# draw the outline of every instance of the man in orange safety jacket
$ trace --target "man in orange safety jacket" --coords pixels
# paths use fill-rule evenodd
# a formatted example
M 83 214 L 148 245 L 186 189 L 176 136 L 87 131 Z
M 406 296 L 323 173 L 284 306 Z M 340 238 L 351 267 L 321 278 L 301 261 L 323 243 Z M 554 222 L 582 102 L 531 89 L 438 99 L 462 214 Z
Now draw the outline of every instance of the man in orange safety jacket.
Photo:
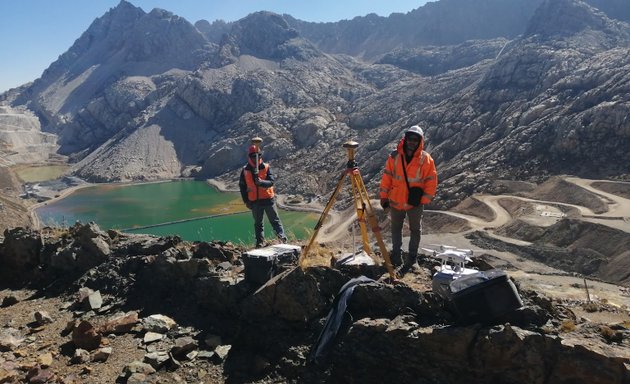
M 259 248 L 265 245 L 263 221 L 263 216 L 265 213 L 278 238 L 284 243 L 287 241 L 281 221 L 278 214 L 275 202 L 274 186 L 275 178 L 271 171 L 269 164 L 262 161 L 262 153 L 257 146 L 251 145 L 248 150 L 248 163 L 243 167 L 240 175 L 239 186 L 242 199 L 245 204 L 252 212 L 254 220 L 254 226 L 256 241 L 256 247 Z
M 391 220 L 392 252 L 391 259 L 396 266 L 401 264 L 402 231 L 405 217 L 407 217 L 410 231 L 410 237 L 408 249 L 408 258 L 404 259 L 403 270 L 417 269 L 417 257 L 421 234 L 421 228 L 424 205 L 429 204 L 435 196 L 438 181 L 434 161 L 430 155 L 424 151 L 424 132 L 417 124 L 406 130 L 395 151 L 390 154 L 386 162 L 380 185 L 380 202 L 383 209 L 391 208 L 390 215 Z

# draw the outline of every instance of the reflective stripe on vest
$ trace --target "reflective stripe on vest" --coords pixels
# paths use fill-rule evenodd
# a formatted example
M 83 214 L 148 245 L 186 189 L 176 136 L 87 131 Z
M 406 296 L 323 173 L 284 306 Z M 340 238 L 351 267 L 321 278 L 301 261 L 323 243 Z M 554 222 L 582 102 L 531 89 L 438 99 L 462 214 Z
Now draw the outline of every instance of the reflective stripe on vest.
M 426 179 L 422 179 L 421 176 L 422 167 L 427 156 L 427 152 L 423 150 L 421 154 L 420 161 L 418 168 L 416 171 L 415 177 L 411 178 L 408 174 L 407 181 L 409 183 L 424 183 L 424 181 L 432 179 L 432 177 L 427 177 Z M 403 155 L 399 154 L 395 157 L 394 164 L 394 173 L 392 177 L 397 180 L 404 180 L 404 177 L 395 173 L 398 167 L 399 160 Z M 405 167 L 405 163 L 403 160 L 402 166 Z

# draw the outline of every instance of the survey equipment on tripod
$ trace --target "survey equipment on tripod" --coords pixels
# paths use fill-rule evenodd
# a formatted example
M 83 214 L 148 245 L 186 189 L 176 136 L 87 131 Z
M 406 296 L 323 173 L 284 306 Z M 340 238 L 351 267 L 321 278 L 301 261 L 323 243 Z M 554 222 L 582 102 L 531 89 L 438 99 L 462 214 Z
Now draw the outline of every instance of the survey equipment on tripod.
M 255 145 L 256 150 L 255 155 L 255 165 L 253 168 L 253 173 L 258 176 L 259 171 L 258 167 L 260 158 L 260 145 L 263 140 L 259 137 L 255 137 L 251 139 L 251 142 L 254 147 Z
M 369 243 L 366 221 L 370 227 L 378 243 L 381 255 L 383 256 L 384 262 L 392 281 L 396 281 L 397 278 L 391 262 L 389 253 L 383 241 L 375 214 L 366 189 L 359 171 L 357 163 L 355 160 L 355 151 L 359 144 L 353 141 L 348 141 L 342 145 L 346 149 L 348 158 L 346 169 L 342 173 L 336 187 L 322 213 L 315 227 L 312 235 L 300 258 L 299 266 L 304 267 L 304 262 L 319 232 L 343 185 L 346 177 L 350 180 L 351 184 L 355 208 L 363 242 L 363 250 L 372 256 L 371 246 L 370 248 Z

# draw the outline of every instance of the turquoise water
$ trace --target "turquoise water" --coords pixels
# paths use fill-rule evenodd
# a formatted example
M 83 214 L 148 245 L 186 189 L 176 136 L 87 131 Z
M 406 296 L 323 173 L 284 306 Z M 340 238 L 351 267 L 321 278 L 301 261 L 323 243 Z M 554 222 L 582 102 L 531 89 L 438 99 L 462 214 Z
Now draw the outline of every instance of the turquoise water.
M 36 209 L 36 213 L 44 225 L 68 226 L 78 221 L 85 223 L 92 221 L 104 229 L 118 229 L 133 233 L 145 233 L 157 235 L 178 235 L 187 240 L 211 241 L 218 240 L 249 244 L 253 243 L 253 219 L 249 210 L 245 208 L 238 193 L 227 193 L 219 192 L 202 181 L 187 181 L 126 185 L 97 185 L 77 190 L 69 196 Z M 319 215 L 311 213 L 297 212 L 280 210 L 280 216 L 290 239 L 302 240 L 307 238 L 317 222 Z M 267 238 L 273 239 L 274 235 L 270 225 L 265 218 L 265 233 Z M 187 219 L 195 219 L 187 222 L 175 222 Z M 137 227 L 154 226 L 149 228 Z

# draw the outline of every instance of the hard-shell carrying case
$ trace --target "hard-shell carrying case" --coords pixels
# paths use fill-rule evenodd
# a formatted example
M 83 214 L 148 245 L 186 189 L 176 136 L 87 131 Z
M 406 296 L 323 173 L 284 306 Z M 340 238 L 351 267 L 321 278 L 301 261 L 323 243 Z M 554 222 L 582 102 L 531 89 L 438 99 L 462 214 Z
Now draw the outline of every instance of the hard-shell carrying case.
M 459 278 L 463 278 L 472 274 L 478 273 L 478 270 L 466 268 L 453 269 L 451 265 L 443 265 L 438 272 L 435 273 L 432 278 L 432 289 L 434 293 L 446 300 L 452 300 L 452 295 L 450 285 L 453 281 Z
M 515 286 L 504 271 L 496 269 L 492 269 L 456 279 L 450 284 L 452 295 L 452 302 L 457 313 L 462 321 L 471 322 L 490 322 L 498 317 L 519 308 L 523 305 Z
M 301 246 L 286 244 L 278 244 L 262 248 L 251 250 L 243 254 L 242 257 L 245 269 L 245 280 L 250 283 L 256 285 L 262 285 L 270 279 L 280 271 L 282 267 L 296 262 L 301 252 Z

